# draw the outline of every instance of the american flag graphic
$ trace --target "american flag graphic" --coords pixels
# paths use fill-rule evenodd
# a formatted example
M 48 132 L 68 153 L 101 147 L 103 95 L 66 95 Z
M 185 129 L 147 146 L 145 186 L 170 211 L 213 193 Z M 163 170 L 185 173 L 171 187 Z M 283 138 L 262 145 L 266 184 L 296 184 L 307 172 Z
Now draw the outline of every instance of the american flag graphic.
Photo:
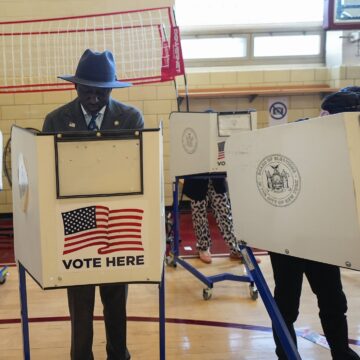
M 135 208 L 116 209 L 112 210 L 104 206 L 91 206 L 77 209 L 62 213 L 64 229 L 64 249 L 63 254 L 69 254 L 92 246 L 97 247 L 98 254 L 106 254 L 121 251 L 144 251 L 141 236 L 141 229 L 144 210 Z
M 218 145 L 218 160 L 221 160 L 225 158 L 224 148 L 225 146 L 225 142 L 220 142 L 216 145 Z

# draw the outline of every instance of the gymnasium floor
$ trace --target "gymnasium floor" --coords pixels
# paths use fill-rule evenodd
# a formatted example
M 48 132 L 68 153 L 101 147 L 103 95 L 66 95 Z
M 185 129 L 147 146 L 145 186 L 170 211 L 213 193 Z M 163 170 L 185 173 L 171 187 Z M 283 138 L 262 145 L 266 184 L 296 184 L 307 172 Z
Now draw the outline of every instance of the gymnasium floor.
M 275 359 L 270 320 L 260 297 L 255 301 L 250 298 L 248 284 L 230 281 L 216 283 L 210 300 L 203 300 L 202 291 L 205 286 L 186 270 L 179 265 L 175 268 L 165 266 L 166 288 L 166 358 L 170 360 L 187 359 L 192 360 Z M 58 360 L 68 359 L 70 330 L 65 289 L 42 291 L 29 276 L 27 282 L 30 325 L 30 340 L 32 360 Z M 132 355 L 132 360 L 159 360 L 158 339 L 158 285 L 131 285 L 128 300 L 128 346 Z M 11 267 L 6 283 L 0 286 L 0 360 L 22 360 L 22 344 L 19 317 L 18 282 L 17 268 Z M 343 270 L 342 275 L 344 286 L 348 299 L 349 334 L 352 348 L 360 354 L 360 288 L 359 273 L 351 270 Z M 301 313 L 296 325 L 298 332 L 307 330 L 322 334 L 318 318 L 316 301 L 305 280 L 301 304 Z M 229 272 L 236 274 L 243 274 L 243 267 L 238 262 L 230 261 L 226 255 L 215 257 L 212 265 L 202 264 L 196 257 L 187 260 L 203 273 L 207 275 Z M 308 360 L 313 359 L 320 360 L 331 359 L 329 350 L 299 336 L 298 342 L 301 358 Z M 96 360 L 105 359 L 105 339 L 103 323 L 98 317 L 95 321 L 94 352 Z M 273 283 L 269 257 L 264 255 L 260 267 L 271 290 Z M 97 297 L 95 316 L 101 317 L 100 301 Z

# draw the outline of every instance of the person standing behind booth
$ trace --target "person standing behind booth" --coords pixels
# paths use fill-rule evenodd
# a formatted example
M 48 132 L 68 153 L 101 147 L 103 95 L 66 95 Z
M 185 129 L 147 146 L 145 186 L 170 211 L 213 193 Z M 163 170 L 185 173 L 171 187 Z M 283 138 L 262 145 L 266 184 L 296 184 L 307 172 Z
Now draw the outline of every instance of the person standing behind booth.
M 210 174 L 204 174 L 205 178 L 195 179 L 197 178 L 189 178 L 185 179 L 183 187 L 183 194 L 190 198 L 191 210 L 193 227 L 195 232 L 196 240 L 196 246 L 199 252 L 199 257 L 202 262 L 209 264 L 212 262 L 210 249 L 212 244 L 207 213 L 208 205 L 210 205 L 215 217 L 216 221 L 224 240 L 229 247 L 230 253 L 230 259 L 237 260 L 242 260 L 242 256 L 239 250 L 239 244 L 235 236 L 234 231 L 231 206 L 227 191 L 227 182 L 225 178 L 210 178 Z M 257 262 L 260 262 L 260 259 L 256 258 Z M 205 176 L 209 176 L 208 180 Z
M 296 345 L 296 336 L 294 325 L 299 313 L 300 300 L 303 278 L 304 274 L 307 278 L 311 288 L 317 298 L 321 323 L 325 336 L 330 348 L 333 360 L 352 360 L 360 358 L 348 345 L 348 327 L 346 315 L 347 309 L 347 300 L 342 287 L 340 270 L 338 266 L 318 262 L 270 252 L 270 256 L 275 284 L 274 298 L 293 339 Z M 360 95 L 354 91 L 355 87 L 348 87 L 326 97 L 321 106 L 321 115 L 335 114 L 342 112 L 360 111 Z M 286 360 L 287 358 L 281 346 L 279 339 L 274 330 L 273 334 L 276 346 L 276 353 L 279 360 Z
M 230 256 L 238 260 L 241 255 L 237 252 L 237 242 L 234 234 L 230 202 L 227 195 L 226 180 L 222 178 L 210 179 L 185 179 L 183 187 L 183 194 L 190 198 L 192 221 L 197 242 L 196 246 L 199 252 L 199 256 L 201 261 L 208 264 L 212 262 L 210 249 L 211 247 L 211 239 L 207 214 L 207 210 L 209 203 L 213 211 L 218 226 L 225 241 L 228 245 L 230 249 Z
M 236 238 L 234 231 L 232 213 L 230 201 L 228 194 L 228 187 L 226 177 L 215 177 L 211 178 L 211 174 L 199 174 L 204 176 L 204 178 L 189 178 L 185 179 L 182 192 L 190 199 L 191 208 L 192 222 L 196 238 L 196 247 L 199 253 L 199 259 L 203 262 L 209 265 L 212 261 L 210 250 L 212 243 L 207 213 L 208 206 L 210 205 L 215 217 L 216 222 L 225 242 L 229 245 L 230 255 L 230 259 L 242 261 L 242 256 L 240 252 L 239 243 Z M 215 112 L 211 108 L 204 111 L 208 113 Z M 257 263 L 261 263 L 260 259 L 256 258 Z
M 144 122 L 142 114 L 135 108 L 124 104 L 115 100 L 110 97 L 113 88 L 122 88 L 131 86 L 130 83 L 121 82 L 116 79 L 114 58 L 111 51 L 97 52 L 87 49 L 80 58 L 74 77 L 70 75 L 59 76 L 59 78 L 74 83 L 78 95 L 76 99 L 48 114 L 45 119 L 42 132 L 68 132 L 105 130 L 138 129 L 143 128 Z M 67 288 L 68 302 L 71 320 L 71 360 L 90 360 L 95 359 L 92 352 L 93 334 L 93 317 L 95 297 L 95 285 L 87 285 L 83 286 L 75 286 Z M 106 334 L 106 351 L 108 360 L 127 360 L 131 358 L 126 345 L 126 303 L 128 288 L 127 284 L 98 285 L 103 308 Z

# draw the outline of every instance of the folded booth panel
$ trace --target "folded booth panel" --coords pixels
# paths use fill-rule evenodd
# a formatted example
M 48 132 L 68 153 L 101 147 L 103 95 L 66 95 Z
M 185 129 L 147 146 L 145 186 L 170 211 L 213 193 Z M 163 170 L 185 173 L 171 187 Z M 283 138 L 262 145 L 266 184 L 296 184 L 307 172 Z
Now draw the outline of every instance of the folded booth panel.
M 161 282 L 161 277 L 165 243 L 163 231 L 164 223 L 162 165 L 162 137 L 159 129 L 136 132 L 127 138 L 122 134 L 113 134 L 109 137 L 83 139 L 69 138 L 59 142 L 55 135 L 46 134 L 36 135 L 15 127 L 12 133 L 14 141 L 14 159 L 22 155 L 26 164 L 26 171 L 29 177 L 29 194 L 28 207 L 23 211 L 20 197 L 14 204 L 16 257 L 43 289 L 76 285 L 125 282 Z M 72 162 L 81 163 L 81 158 L 88 154 L 95 158 L 92 167 L 91 162 L 82 167 L 80 172 L 68 164 Z M 15 182 L 13 188 L 14 193 L 18 192 L 19 184 Z M 79 139 L 79 146 L 77 150 L 70 151 Z M 93 184 L 86 187 L 85 180 Z M 28 151 L 34 146 L 38 151 Z M 23 138 L 27 138 L 29 144 L 25 143 Z M 113 176 L 112 180 L 103 178 Z M 27 238 L 31 237 L 31 246 Z M 101 170 L 96 172 L 94 167 Z
M 46 186 L 41 182 L 48 179 L 48 172 L 45 177 L 39 175 L 39 167 L 44 161 L 38 161 L 39 157 L 47 156 L 51 155 L 51 139 L 41 139 L 47 141 L 49 146 L 49 153 L 42 153 L 39 149 L 39 143 L 33 133 L 19 128 L 13 128 L 12 135 L 12 149 L 11 153 L 12 173 L 14 236 L 15 259 L 22 259 L 24 267 L 31 267 L 33 276 L 41 283 L 43 279 L 43 248 L 40 240 L 43 236 L 41 227 L 38 224 L 43 221 L 40 205 L 42 201 L 40 191 L 41 186 Z M 48 165 L 49 172 L 55 170 L 50 168 L 53 165 L 51 161 Z M 54 223 L 50 224 L 45 224 L 54 226 Z
M 232 135 L 226 144 L 225 148 L 228 165 L 228 178 L 236 235 L 250 246 L 285 254 L 325 262 L 356 269 L 360 269 L 359 192 L 359 175 L 360 138 L 358 113 L 345 113 L 267 128 L 251 132 Z
M 224 150 L 225 143 L 231 133 L 248 131 L 256 128 L 256 112 L 252 110 L 245 111 L 231 112 L 216 113 L 218 112 L 173 112 L 170 116 L 170 173 L 172 181 L 177 176 L 191 175 L 212 172 L 226 172 L 226 160 Z

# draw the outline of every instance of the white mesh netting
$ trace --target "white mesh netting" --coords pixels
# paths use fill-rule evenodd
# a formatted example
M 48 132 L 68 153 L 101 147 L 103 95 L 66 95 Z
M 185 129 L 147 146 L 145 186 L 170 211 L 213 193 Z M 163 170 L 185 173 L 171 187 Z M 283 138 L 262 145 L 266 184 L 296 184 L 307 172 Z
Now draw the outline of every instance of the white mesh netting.
M 57 78 L 58 75 L 74 74 L 78 60 L 86 48 L 98 51 L 109 50 L 113 52 L 117 66 L 117 76 L 119 80 L 132 82 L 134 84 L 139 84 L 172 80 L 176 76 L 184 74 L 184 69 L 180 43 L 179 31 L 174 22 L 173 13 L 170 7 L 78 16 L 62 18 L 5 22 L 0 23 L 0 93 L 42 91 L 68 89 L 71 85 Z

